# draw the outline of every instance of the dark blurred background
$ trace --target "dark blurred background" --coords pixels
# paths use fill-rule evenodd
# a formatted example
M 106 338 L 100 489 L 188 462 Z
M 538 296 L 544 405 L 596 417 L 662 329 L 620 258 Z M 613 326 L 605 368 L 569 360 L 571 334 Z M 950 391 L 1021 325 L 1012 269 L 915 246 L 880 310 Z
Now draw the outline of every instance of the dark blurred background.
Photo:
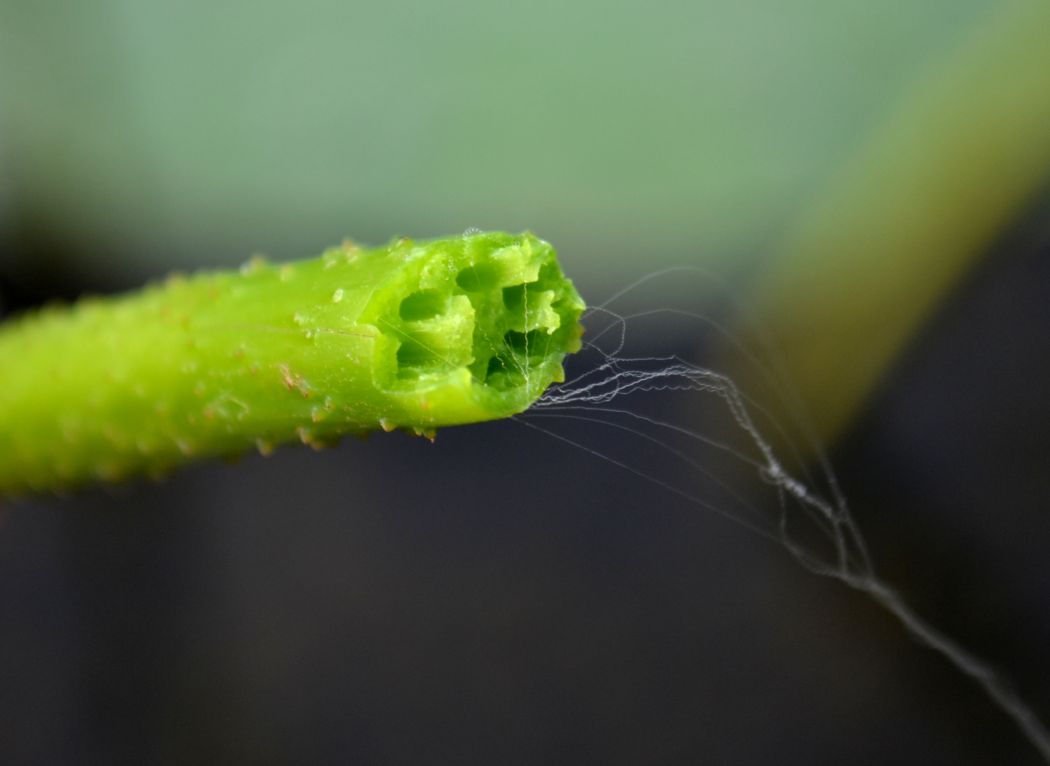
M 1041 1 L 797 2 L 491 5 L 467 0 L 439 4 L 59 2 L 0 0 L 0 306 L 5 315 L 85 293 L 123 290 L 172 270 L 235 265 L 258 250 L 276 259 L 309 256 L 347 236 L 370 243 L 480 228 L 530 229 L 554 243 L 585 298 L 597 303 L 639 277 L 670 265 L 689 264 L 714 274 L 656 279 L 616 302 L 622 313 L 670 306 L 710 315 L 767 361 L 780 360 L 834 466 L 880 571 L 924 616 L 1001 669 L 1045 720 L 1050 716 L 1050 295 L 1050 14 Z M 515 421 L 444 430 L 435 443 L 384 433 L 320 453 L 297 449 L 192 467 L 172 478 L 0 505 L 0 759 L 5 763 L 415 763 L 1022 764 L 1039 762 L 1033 749 L 976 688 L 862 597 L 806 572 L 779 547 L 633 474 Z M 630 325 L 635 348 L 682 355 L 731 374 L 775 415 L 781 395 L 755 380 L 743 354 L 701 322 L 670 314 Z M 527 421 L 631 460 L 634 467 L 714 504 L 727 492 L 627 432 L 581 421 Z M 657 405 L 665 418 L 738 443 L 717 398 L 677 393 Z M 758 477 L 699 451 L 695 456 L 756 507 L 775 515 L 774 496 Z M 795 429 L 792 461 L 799 472 L 815 455 Z M 766 350 L 741 304 L 760 317 L 774 347 Z

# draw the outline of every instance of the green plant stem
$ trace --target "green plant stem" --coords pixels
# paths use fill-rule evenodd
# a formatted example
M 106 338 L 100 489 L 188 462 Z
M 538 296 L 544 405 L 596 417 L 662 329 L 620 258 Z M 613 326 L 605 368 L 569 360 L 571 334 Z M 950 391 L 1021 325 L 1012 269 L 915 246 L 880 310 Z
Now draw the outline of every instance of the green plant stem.
M 83 300 L 71 308 L 50 308 L 0 326 L 0 493 L 53 489 L 141 473 L 162 474 L 195 457 L 238 454 L 255 445 L 263 453 L 294 439 L 320 448 L 346 434 L 401 427 L 432 436 L 437 427 L 502 418 L 524 410 L 554 381 L 562 378 L 562 358 L 580 347 L 582 300 L 561 271 L 550 245 L 528 234 L 480 233 L 418 243 L 402 239 L 369 251 L 346 243 L 315 259 L 272 266 L 257 258 L 240 269 L 178 277 L 119 298 Z

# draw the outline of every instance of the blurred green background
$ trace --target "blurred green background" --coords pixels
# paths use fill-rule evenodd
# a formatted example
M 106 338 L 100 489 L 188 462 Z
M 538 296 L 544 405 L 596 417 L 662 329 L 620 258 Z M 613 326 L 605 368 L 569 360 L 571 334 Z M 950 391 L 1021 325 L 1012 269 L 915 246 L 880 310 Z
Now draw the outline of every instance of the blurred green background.
M 367 244 L 481 228 L 533 231 L 554 244 L 585 297 L 596 302 L 663 266 L 708 268 L 730 288 L 685 272 L 655 281 L 617 304 L 623 311 L 668 306 L 709 313 L 749 344 L 761 335 L 734 305 L 746 304 L 760 316 L 871 541 L 877 566 L 924 614 L 1001 667 L 1039 711 L 1050 711 L 1047 546 L 1050 542 L 1049 410 L 1043 393 L 1050 366 L 1050 6 L 1041 0 L 578 3 L 80 2 L 0 0 L 0 308 L 6 314 L 86 292 L 125 289 L 173 270 L 236 265 L 258 251 L 276 259 L 307 257 L 348 236 Z M 65 498 L 37 498 L 6 508 L 0 538 L 0 747 L 4 763 L 145 762 L 585 763 L 1030 763 L 1032 750 L 968 683 L 910 643 L 891 620 L 756 540 L 639 480 L 510 423 L 446 431 L 433 448 L 391 436 L 317 455 L 294 450 L 194 468 L 163 484 L 137 484 Z M 642 348 L 693 356 L 736 379 L 776 416 L 778 403 L 735 350 L 698 333 L 699 324 L 670 316 L 664 326 L 638 326 Z M 716 434 L 718 402 L 690 396 L 673 400 L 667 418 Z M 635 439 L 603 431 L 589 436 L 645 470 L 667 469 Z M 755 504 L 768 487 L 705 456 L 697 457 Z M 719 490 L 681 472 L 667 480 L 707 499 Z
M 559 246 L 576 274 L 611 288 L 665 263 L 760 260 L 846 160 L 864 144 L 920 73 L 996 5 L 989 0 L 954 2 L 714 2 L 494 4 L 471 2 L 365 4 L 311 1 L 294 3 L 5 2 L 0 7 L 0 119 L 5 215 L 17 224 L 43 227 L 64 246 L 53 253 L 64 268 L 127 284 L 173 268 L 236 263 L 258 249 L 277 257 L 304 257 L 347 235 L 376 244 L 399 232 L 421 237 L 476 227 L 535 231 Z

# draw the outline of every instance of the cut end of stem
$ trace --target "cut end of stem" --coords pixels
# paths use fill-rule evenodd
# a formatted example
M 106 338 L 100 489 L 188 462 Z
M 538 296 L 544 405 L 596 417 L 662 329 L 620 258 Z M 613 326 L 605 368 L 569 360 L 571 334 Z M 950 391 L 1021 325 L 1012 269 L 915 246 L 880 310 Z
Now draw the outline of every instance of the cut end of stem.
M 578 321 L 585 305 L 570 281 L 563 275 L 552 246 L 530 234 L 481 233 L 417 244 L 399 241 L 376 253 L 376 257 L 402 259 L 405 279 L 374 297 L 369 315 L 381 335 L 378 341 L 386 351 L 377 355 L 376 383 L 399 405 L 394 419 L 401 425 L 450 425 L 505 417 L 526 409 L 550 384 L 563 378 L 562 362 L 566 354 L 579 350 L 582 331 Z

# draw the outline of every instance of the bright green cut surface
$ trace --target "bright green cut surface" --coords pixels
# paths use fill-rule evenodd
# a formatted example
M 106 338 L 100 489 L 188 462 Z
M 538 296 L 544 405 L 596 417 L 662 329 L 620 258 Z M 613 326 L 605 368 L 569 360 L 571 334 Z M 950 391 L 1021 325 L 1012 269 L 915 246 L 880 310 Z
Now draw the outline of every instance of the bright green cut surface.
M 71 308 L 51 308 L 0 326 L 0 493 L 55 488 L 141 473 L 161 474 L 194 457 L 236 454 L 254 445 L 264 452 L 291 439 L 320 447 L 345 434 L 400 427 L 431 435 L 437 427 L 503 418 L 526 409 L 554 381 L 561 380 L 563 356 L 580 348 L 582 299 L 562 273 L 551 245 L 529 234 L 479 233 L 425 242 L 401 240 L 370 251 L 350 244 L 330 249 L 317 259 L 274 265 L 255 259 L 239 270 L 178 277 L 123 297 L 84 300 Z

